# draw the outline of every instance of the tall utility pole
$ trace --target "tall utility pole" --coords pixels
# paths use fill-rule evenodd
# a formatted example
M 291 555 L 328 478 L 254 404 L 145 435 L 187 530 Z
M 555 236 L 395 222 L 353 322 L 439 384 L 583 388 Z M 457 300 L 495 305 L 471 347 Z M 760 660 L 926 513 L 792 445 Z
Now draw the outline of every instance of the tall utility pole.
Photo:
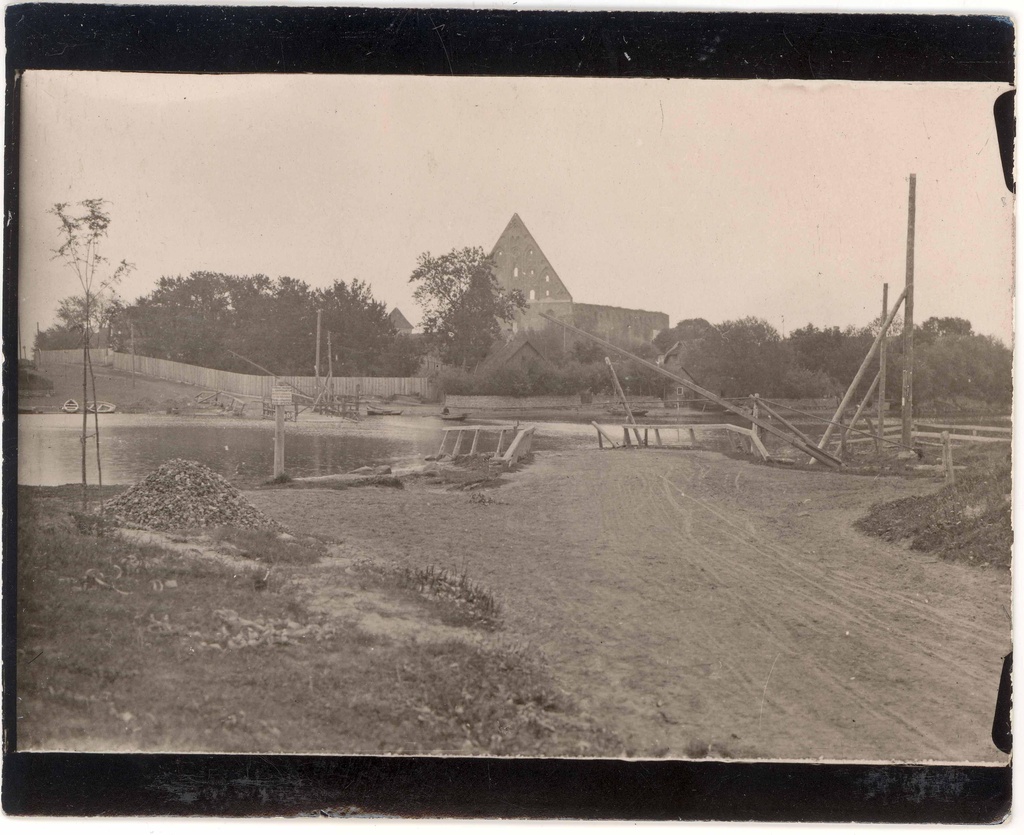
M 132 387 L 135 388 L 136 368 L 136 359 L 134 331 L 134 326 L 132 321 L 130 321 L 130 337 L 132 360 Z
M 914 305 L 914 252 L 915 230 L 916 188 L 916 174 L 909 174 L 909 187 L 906 269 L 906 294 L 904 314 L 904 362 L 902 394 L 902 443 L 906 446 L 910 446 L 912 442 L 913 382 L 914 355 L 913 347 L 914 323 L 913 319 Z
M 886 398 L 887 334 L 882 337 L 880 348 L 879 371 L 879 380 L 877 393 L 878 429 L 878 437 L 884 437 L 886 409 Z M 882 308 L 882 325 L 885 321 L 888 313 L 888 282 L 883 284 Z M 881 440 L 875 440 L 876 452 L 881 450 Z
M 320 390 L 320 354 L 321 332 L 321 311 L 317 310 L 316 337 L 315 364 L 315 371 L 317 395 L 319 398 Z

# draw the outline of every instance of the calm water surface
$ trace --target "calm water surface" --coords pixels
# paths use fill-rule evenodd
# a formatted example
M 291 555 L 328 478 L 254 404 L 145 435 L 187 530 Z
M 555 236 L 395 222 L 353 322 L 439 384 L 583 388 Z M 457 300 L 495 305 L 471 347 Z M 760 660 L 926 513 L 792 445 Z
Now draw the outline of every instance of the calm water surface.
M 118 414 L 100 416 L 104 484 L 128 484 L 138 481 L 169 459 L 182 458 L 199 461 L 222 475 L 273 475 L 273 421 Z M 347 472 L 359 466 L 409 461 L 437 453 L 445 424 L 432 417 L 368 418 L 357 424 L 330 422 L 288 423 L 286 433 L 286 470 L 295 477 Z M 19 415 L 18 482 L 27 485 L 55 485 L 78 482 L 81 476 L 80 414 Z M 594 431 L 587 424 L 529 422 L 538 427 L 534 448 L 538 451 L 596 445 Z M 89 438 L 89 482 L 97 483 L 94 440 Z M 481 441 L 481 450 L 492 449 L 497 437 L 487 435 Z M 502 424 L 496 421 L 476 421 L 480 424 Z M 94 421 L 89 417 L 90 433 Z

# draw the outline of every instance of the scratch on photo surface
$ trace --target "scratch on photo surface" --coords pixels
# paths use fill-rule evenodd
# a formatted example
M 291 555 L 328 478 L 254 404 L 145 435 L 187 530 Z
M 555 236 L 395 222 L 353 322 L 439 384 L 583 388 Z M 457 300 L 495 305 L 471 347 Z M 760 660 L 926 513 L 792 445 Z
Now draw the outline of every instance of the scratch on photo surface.
M 774 670 L 774 668 L 781 653 L 777 653 L 771 667 L 763 689 L 762 698 L 759 712 L 758 729 L 760 730 L 767 689 L 772 674 Z

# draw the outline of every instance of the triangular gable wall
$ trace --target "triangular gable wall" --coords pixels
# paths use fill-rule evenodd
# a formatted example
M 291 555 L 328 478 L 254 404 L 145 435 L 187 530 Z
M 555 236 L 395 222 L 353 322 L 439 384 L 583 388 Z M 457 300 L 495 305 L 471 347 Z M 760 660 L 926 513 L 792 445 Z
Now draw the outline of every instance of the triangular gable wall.
M 528 302 L 572 302 L 572 296 L 519 216 L 514 214 L 489 254 L 495 265 L 495 277 L 504 289 L 521 289 Z

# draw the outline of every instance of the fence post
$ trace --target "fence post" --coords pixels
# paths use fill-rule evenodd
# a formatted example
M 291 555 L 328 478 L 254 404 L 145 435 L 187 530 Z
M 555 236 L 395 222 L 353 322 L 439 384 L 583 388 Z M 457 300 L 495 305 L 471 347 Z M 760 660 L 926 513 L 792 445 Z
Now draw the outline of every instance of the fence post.
M 946 483 L 951 486 L 955 486 L 955 475 L 950 437 L 950 433 L 946 431 L 941 432 L 943 464 L 945 473 Z

